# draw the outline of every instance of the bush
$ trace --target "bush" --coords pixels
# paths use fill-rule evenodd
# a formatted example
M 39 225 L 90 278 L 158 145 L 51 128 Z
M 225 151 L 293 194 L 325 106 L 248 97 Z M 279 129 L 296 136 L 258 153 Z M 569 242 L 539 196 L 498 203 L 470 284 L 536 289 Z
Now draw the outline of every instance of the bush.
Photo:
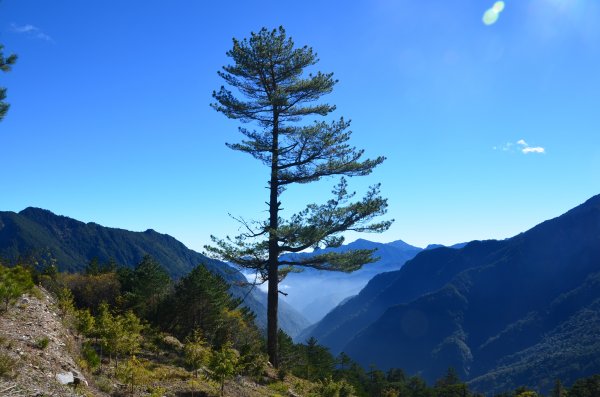
M 81 354 L 88 366 L 92 370 L 96 368 L 100 365 L 100 359 L 95 349 L 89 344 L 84 344 L 82 350 Z
M 137 387 L 146 385 L 149 381 L 152 375 L 150 371 L 144 367 L 144 363 L 132 355 L 125 363 L 116 369 L 115 373 L 118 379 L 129 386 L 132 395 Z
M 0 299 L 4 304 L 4 310 L 8 310 L 9 304 L 22 295 L 32 289 L 34 285 L 31 274 L 28 270 L 20 266 L 9 268 L 0 265 Z
M 211 378 L 220 383 L 220 393 L 222 397 L 224 394 L 224 386 L 226 381 L 236 375 L 238 370 L 239 353 L 231 347 L 231 343 L 227 343 L 219 350 L 214 352 L 209 363 L 209 368 L 211 371 Z
M 76 318 L 75 325 L 77 332 L 81 335 L 88 337 L 92 336 L 95 328 L 95 320 L 88 309 L 85 309 L 76 311 Z
M 49 338 L 47 337 L 37 339 L 34 343 L 34 346 L 39 349 L 43 350 L 44 349 L 48 346 L 49 342 Z
M 3 353 L 0 353 L 0 377 L 5 377 L 9 375 L 14 370 L 16 363 L 16 361 L 9 356 Z

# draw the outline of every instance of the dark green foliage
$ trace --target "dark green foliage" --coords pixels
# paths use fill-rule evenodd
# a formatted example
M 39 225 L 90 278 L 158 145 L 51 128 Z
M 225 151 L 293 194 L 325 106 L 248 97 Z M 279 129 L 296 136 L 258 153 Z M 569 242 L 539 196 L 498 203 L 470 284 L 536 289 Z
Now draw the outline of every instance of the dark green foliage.
M 177 278 L 186 274 L 199 263 L 204 263 L 216 272 L 225 276 L 221 264 L 187 248 L 180 242 L 168 235 L 162 234 L 150 229 L 143 232 L 133 232 L 121 229 L 104 227 L 94 223 L 85 223 L 38 208 L 29 207 L 19 213 L 7 212 L 0 212 L 0 257 L 8 258 L 12 262 L 16 262 L 19 258 L 28 257 L 35 263 L 49 254 L 53 257 L 60 271 L 83 271 L 87 268 L 92 273 L 102 273 L 110 271 L 117 263 L 132 269 L 147 255 L 164 265 L 170 276 Z
M 466 384 L 461 382 L 458 375 L 456 371 L 453 367 L 450 367 L 445 375 L 437 381 L 434 388 L 434 392 L 437 397 L 465 397 L 469 395 L 468 388 Z
M 240 301 L 230 296 L 227 283 L 220 277 L 213 274 L 200 264 L 177 283 L 172 294 L 163 304 L 161 311 L 162 316 L 161 323 L 169 331 L 181 339 L 185 339 L 195 331 L 200 330 L 205 338 L 214 346 L 218 346 L 223 342 L 222 331 L 219 326 L 225 310 L 233 310 L 239 306 Z
M 567 397 L 595 397 L 600 396 L 600 373 L 587 378 L 583 378 L 576 381 L 574 383 L 567 393 Z
M 130 289 L 126 291 L 125 297 L 128 307 L 132 309 L 139 317 L 151 320 L 156 319 L 158 307 L 163 301 L 171 289 L 171 280 L 165 269 L 155 260 L 147 254 L 136 267 L 131 276 L 131 284 Z
M 120 281 L 117 274 L 113 272 L 108 273 L 88 274 L 82 274 L 78 273 L 68 274 L 62 273 L 56 277 L 57 284 L 62 288 L 67 288 L 72 292 L 75 305 L 80 308 L 88 308 L 94 313 L 96 313 L 100 304 L 104 302 L 112 306 L 116 306 L 121 299 L 122 290 Z
M 213 239 L 215 246 L 205 248 L 218 257 L 256 271 L 261 277 L 261 282 L 269 282 L 267 341 L 269 357 L 275 367 L 279 366 L 277 343 L 278 335 L 278 284 L 289 272 L 306 267 L 349 272 L 375 260 L 371 249 L 342 252 L 329 252 L 291 261 L 281 259 L 281 254 L 301 252 L 309 248 L 341 246 L 343 240 L 342 233 L 348 230 L 363 232 L 379 232 L 389 229 L 390 221 L 371 223 L 374 218 L 386 212 L 387 201 L 379 196 L 379 186 L 373 186 L 361 201 L 352 202 L 355 193 L 349 192 L 344 176 L 369 175 L 385 158 L 362 159 L 364 151 L 356 149 L 349 144 L 351 133 L 348 129 L 350 124 L 342 118 L 329 123 L 317 120 L 308 124 L 303 117 L 327 116 L 336 106 L 318 102 L 323 95 L 330 93 L 337 82 L 331 73 L 307 73 L 307 69 L 319 62 L 316 55 L 310 47 L 296 47 L 292 39 L 287 36 L 284 28 L 270 30 L 264 28 L 247 39 L 233 41 L 233 47 L 227 54 L 233 62 L 218 73 L 228 86 L 212 93 L 216 102 L 210 106 L 230 118 L 254 124 L 252 129 L 239 128 L 245 137 L 241 142 L 227 145 L 232 149 L 250 154 L 268 167 L 269 213 L 268 219 L 253 223 L 240 220 L 247 231 L 234 239 Z M 280 197 L 288 185 L 314 182 L 329 176 L 341 176 L 340 182 L 333 190 L 333 198 L 324 204 L 311 204 L 288 219 L 282 219 L 279 214 L 281 206 Z M 238 92 L 238 98 L 229 88 Z
M 42 350 L 46 348 L 49 344 L 49 338 L 45 337 L 41 337 L 43 338 L 38 339 L 34 342 L 34 346 L 39 349 Z
M 18 57 L 14 54 L 12 54 L 5 58 L 3 51 L 4 47 L 1 43 L 0 46 L 0 69 L 2 72 L 6 72 L 10 71 L 12 67 L 15 63 Z M 0 122 L 4 118 L 10 106 L 8 103 L 4 102 L 6 98 L 6 89 L 0 86 Z
M 305 373 L 303 377 L 310 380 L 323 380 L 332 375 L 335 364 L 333 356 L 329 353 L 328 349 L 318 344 L 316 339 L 312 338 L 306 341 L 306 345 L 301 345 L 303 348 L 302 366 Z
M 83 345 L 82 349 L 81 354 L 83 358 L 87 364 L 92 370 L 96 368 L 100 365 L 100 358 L 97 353 L 96 351 L 90 343 L 87 343 Z
M 257 322 L 261 328 L 266 328 L 266 295 L 245 285 L 246 279 L 241 273 L 225 263 L 214 260 L 187 248 L 173 237 L 150 230 L 141 233 L 104 227 L 94 223 L 85 223 L 38 208 L 28 208 L 18 213 L 10 212 L 0 212 L 0 257 L 7 258 L 7 263 L 27 265 L 28 268 L 37 270 L 35 283 L 40 283 L 54 293 L 66 286 L 73 290 L 76 305 L 80 307 L 90 307 L 94 313 L 102 299 L 115 306 L 116 290 L 127 292 L 133 289 L 133 270 L 147 254 L 162 265 L 172 278 L 177 279 L 191 271 L 198 263 L 203 263 L 210 271 L 223 277 L 229 284 L 231 294 L 244 299 L 244 304 L 257 314 Z M 281 326 L 287 331 L 296 333 L 310 324 L 288 306 L 283 306 Z M 54 274 L 58 271 L 85 271 L 86 275 L 77 275 L 59 286 L 55 285 L 53 277 L 42 275 L 47 271 Z M 79 289 L 70 283 L 79 284 Z M 67 277 L 61 275 L 63 282 Z M 113 276 L 116 270 L 118 277 Z

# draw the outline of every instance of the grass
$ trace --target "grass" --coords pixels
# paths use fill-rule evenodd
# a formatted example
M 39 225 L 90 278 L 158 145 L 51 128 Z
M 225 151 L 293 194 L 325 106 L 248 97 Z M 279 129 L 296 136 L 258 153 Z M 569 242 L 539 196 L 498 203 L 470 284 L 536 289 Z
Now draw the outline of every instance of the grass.
M 10 375 L 13 371 L 16 365 L 16 360 L 15 360 L 9 356 L 3 353 L 0 353 L 0 377 L 6 377 Z

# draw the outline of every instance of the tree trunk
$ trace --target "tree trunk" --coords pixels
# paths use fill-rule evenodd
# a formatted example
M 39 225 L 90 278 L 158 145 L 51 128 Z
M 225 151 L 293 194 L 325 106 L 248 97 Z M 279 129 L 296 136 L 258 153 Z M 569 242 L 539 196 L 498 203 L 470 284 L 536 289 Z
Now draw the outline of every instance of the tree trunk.
M 278 197 L 278 117 L 276 111 L 274 113 L 273 140 L 271 154 L 272 154 L 271 175 L 269 187 L 270 189 L 269 212 L 269 246 L 268 269 L 268 296 L 267 319 L 267 349 L 270 362 L 275 368 L 279 368 L 278 351 L 278 262 L 279 249 L 277 239 L 278 219 L 278 210 L 279 208 Z

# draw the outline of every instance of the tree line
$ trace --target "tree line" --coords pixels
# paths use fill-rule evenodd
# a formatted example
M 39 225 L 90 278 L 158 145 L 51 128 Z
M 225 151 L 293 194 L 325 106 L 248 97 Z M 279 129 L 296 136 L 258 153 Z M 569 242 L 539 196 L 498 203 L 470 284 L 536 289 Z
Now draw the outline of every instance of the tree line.
M 170 354 L 191 371 L 196 378 L 204 376 L 217 381 L 222 394 L 227 380 L 238 374 L 260 380 L 269 364 L 264 332 L 256 327 L 253 314 L 240 306 L 240 301 L 229 294 L 227 283 L 201 265 L 176 282 L 169 277 L 162 265 L 147 255 L 133 269 L 120 266 L 113 261 L 102 263 L 96 260 L 90 261 L 82 273 L 59 273 L 53 259 L 11 267 L 0 265 L 0 298 L 4 310 L 22 294 L 31 291 L 35 284 L 41 284 L 56 295 L 59 309 L 82 340 L 82 356 L 92 371 L 112 371 L 133 390 L 152 377 L 143 358 L 152 352 L 157 356 Z M 289 375 L 312 382 L 315 386 L 310 392 L 312 396 L 351 397 L 474 397 L 482 395 L 473 391 L 450 367 L 444 376 L 430 386 L 419 375 L 409 375 L 397 367 L 384 371 L 375 367 L 363 368 L 344 353 L 334 356 L 314 338 L 298 345 L 282 331 L 278 331 L 278 356 L 281 362 L 276 375 L 283 380 Z M 568 389 L 558 379 L 549 397 L 586 397 L 600 395 L 600 374 L 578 380 Z M 542 397 L 540 393 L 525 387 L 497 395 L 497 397 Z

